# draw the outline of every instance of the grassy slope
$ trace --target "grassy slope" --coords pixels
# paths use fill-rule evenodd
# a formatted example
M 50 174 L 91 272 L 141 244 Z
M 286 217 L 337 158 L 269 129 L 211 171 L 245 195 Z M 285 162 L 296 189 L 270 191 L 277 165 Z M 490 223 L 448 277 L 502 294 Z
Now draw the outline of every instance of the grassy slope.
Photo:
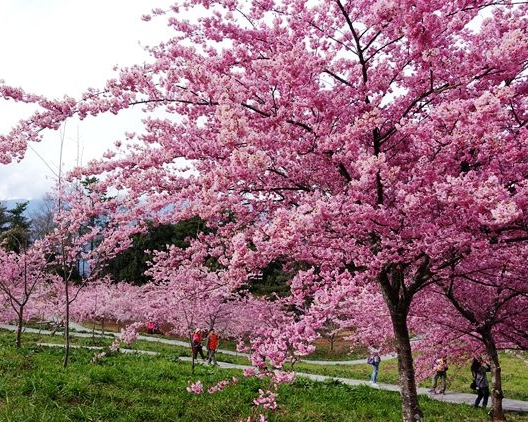
M 108 357 L 99 364 L 89 364 L 93 351 L 74 349 L 72 353 L 70 366 L 65 370 L 61 368 L 62 350 L 38 347 L 29 343 L 30 337 L 23 338 L 27 345 L 21 350 L 13 349 L 14 335 L 0 332 L 0 421 L 121 421 L 125 422 L 144 421 L 234 421 L 249 416 L 252 410 L 252 399 L 257 396 L 258 389 L 266 386 L 262 380 L 243 378 L 238 371 L 228 371 L 210 367 L 197 367 L 195 374 L 191 374 L 189 363 L 177 362 L 176 354 L 166 353 L 158 357 L 130 355 L 117 355 Z M 269 421 L 335 421 L 380 422 L 401 420 L 399 394 L 375 390 L 365 387 L 353 388 L 336 383 L 315 383 L 300 379 L 293 384 L 280 386 L 279 409 L 269 413 Z M 485 412 L 463 405 L 453 405 L 437 402 L 422 396 L 421 402 L 428 421 L 460 421 L 475 422 L 485 420 Z M 188 393 L 185 388 L 189 381 L 201 380 L 207 387 L 233 375 L 239 377 L 240 383 L 216 394 L 199 396 Z M 515 422 L 528 422 L 528 415 L 512 415 L 509 420 Z
M 500 353 L 504 395 L 508 398 L 528 401 L 528 353 Z M 365 380 L 369 379 L 372 368 L 369 364 L 351 365 L 330 365 L 324 366 L 300 362 L 295 364 L 295 371 L 329 376 Z M 469 387 L 471 380 L 469 366 L 450 365 L 448 373 L 448 390 L 470 393 L 474 392 Z M 189 348 L 139 340 L 129 347 L 138 350 L 149 350 L 176 356 L 190 356 Z M 398 384 L 398 379 L 396 359 L 382 361 L 378 378 L 379 383 Z M 112 343 L 110 339 L 72 338 L 72 343 L 85 345 L 108 346 Z M 30 334 L 25 334 L 25 341 L 63 343 L 62 337 Z M 248 365 L 248 360 L 242 356 L 237 357 L 218 353 L 217 358 L 222 361 L 244 365 Z M 423 387 L 430 387 L 431 379 L 426 379 L 419 385 Z M 345 353 L 338 355 L 340 359 L 346 360 L 352 357 Z M 234 344 L 223 342 L 222 347 L 229 345 L 228 350 L 234 348 Z M 325 354 L 319 353 L 318 357 L 324 360 Z

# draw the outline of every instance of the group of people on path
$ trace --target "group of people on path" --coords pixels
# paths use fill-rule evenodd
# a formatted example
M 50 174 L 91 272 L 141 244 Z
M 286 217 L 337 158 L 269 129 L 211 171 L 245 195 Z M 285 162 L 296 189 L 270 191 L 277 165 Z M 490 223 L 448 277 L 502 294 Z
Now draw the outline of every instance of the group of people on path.
M 490 372 L 491 368 L 489 363 L 482 358 L 482 356 L 475 356 L 472 361 L 471 368 L 472 379 L 471 388 L 476 391 L 477 395 L 473 406 L 478 408 L 482 400 L 482 407 L 485 408 L 487 406 L 490 393 L 489 389 L 489 385 L 487 377 L 487 372 Z M 434 374 L 432 387 L 430 391 L 434 394 L 444 394 L 446 389 L 447 372 L 448 368 L 447 359 L 447 355 L 444 354 L 436 359 L 435 358 L 434 367 Z M 440 391 L 437 391 L 438 380 L 441 381 Z
M 490 364 L 480 356 L 474 356 L 471 366 L 471 371 L 473 380 L 471 384 L 471 388 L 476 390 L 477 396 L 474 403 L 474 407 L 479 407 L 481 401 L 483 409 L 487 406 L 490 393 L 487 374 L 491 369 Z M 435 359 L 433 366 L 434 373 L 432 381 L 432 388 L 428 391 L 434 394 L 445 394 L 447 382 L 447 372 L 449 368 L 446 354 L 442 354 Z M 379 367 L 381 359 L 378 353 L 375 349 L 371 349 L 370 354 L 366 362 L 374 367 L 370 377 L 370 382 L 373 386 L 377 386 L 377 378 L 379 371 Z M 437 388 L 440 382 L 439 390 Z
M 483 356 L 475 356 L 472 361 L 471 368 L 472 379 L 471 388 L 476 391 L 477 395 L 473 406 L 478 408 L 482 400 L 482 407 L 485 408 L 487 406 L 488 400 L 490 394 L 487 373 L 491 371 L 490 364 L 481 357 Z M 447 359 L 447 355 L 444 354 L 436 359 L 434 363 L 434 374 L 432 387 L 430 391 L 434 394 L 444 394 L 446 389 L 447 372 L 448 368 Z M 440 390 L 436 391 L 439 379 L 441 382 Z
M 205 339 L 205 345 L 207 352 L 207 360 L 208 364 L 212 364 L 217 365 L 215 354 L 218 349 L 220 339 L 218 335 L 213 328 L 208 333 Z M 202 337 L 203 333 L 198 328 L 193 334 L 191 338 L 191 343 L 192 355 L 194 362 L 197 358 L 199 353 L 201 357 L 205 362 L 206 358 L 203 352 Z

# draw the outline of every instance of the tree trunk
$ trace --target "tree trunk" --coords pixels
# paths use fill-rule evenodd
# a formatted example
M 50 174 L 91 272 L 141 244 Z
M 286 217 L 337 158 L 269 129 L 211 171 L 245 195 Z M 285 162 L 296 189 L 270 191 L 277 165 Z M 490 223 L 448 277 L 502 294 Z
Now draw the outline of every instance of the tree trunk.
M 395 336 L 398 361 L 399 385 L 401 390 L 403 422 L 423 422 L 423 414 L 419 405 L 411 347 L 409 333 L 406 318 L 406 313 L 401 311 L 391 312 L 391 318 Z
M 21 348 L 21 338 L 23 326 L 23 308 L 20 308 L 18 314 L 18 321 L 16 337 L 16 348 Z
M 192 372 L 194 375 L 195 363 L 195 355 L 193 347 L 192 334 L 191 332 L 190 338 L 191 354 Z
M 67 278 L 65 281 L 65 307 L 66 305 L 65 314 L 65 325 L 64 329 L 65 343 L 65 353 L 63 363 L 63 367 L 66 368 L 68 364 L 70 348 L 69 318 L 70 318 L 69 312 L 70 308 L 69 293 L 69 284 Z
M 491 397 L 491 416 L 493 421 L 506 421 L 503 406 L 503 394 L 502 385 L 501 368 L 496 345 L 490 330 L 487 330 L 481 333 L 483 340 L 485 344 L 487 353 L 490 359 L 492 384 Z
M 413 362 L 407 319 L 408 313 L 413 296 L 423 281 L 428 267 L 428 259 L 425 259 L 419 270 L 416 281 L 409 286 L 405 286 L 404 270 L 401 265 L 391 265 L 381 272 L 378 279 L 385 301 L 389 310 L 396 343 L 398 362 L 399 383 L 402 401 L 402 413 L 404 422 L 423 422 L 423 414 L 419 404 Z

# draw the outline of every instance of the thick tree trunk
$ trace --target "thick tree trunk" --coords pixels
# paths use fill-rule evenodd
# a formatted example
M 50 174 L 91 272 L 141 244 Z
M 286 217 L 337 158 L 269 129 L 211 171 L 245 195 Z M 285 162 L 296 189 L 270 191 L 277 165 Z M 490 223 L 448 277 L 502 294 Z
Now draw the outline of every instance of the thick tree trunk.
M 503 406 L 503 397 L 501 370 L 497 349 L 494 340 L 490 331 L 486 331 L 481 333 L 485 344 L 487 353 L 490 359 L 492 388 L 491 391 L 491 416 L 493 421 L 506 421 Z
M 378 280 L 386 303 L 390 313 L 393 330 L 395 336 L 398 362 L 399 384 L 401 390 L 403 422 L 423 422 L 423 414 L 419 404 L 413 362 L 407 319 L 408 313 L 413 296 L 424 281 L 424 276 L 427 271 L 429 261 L 427 257 L 420 266 L 414 283 L 406 287 L 403 266 L 399 264 L 390 265 L 379 274 Z
M 18 321 L 16 337 L 16 346 L 17 348 L 21 348 L 21 338 L 23 326 L 23 308 L 20 308 L 18 314 Z
M 409 333 L 407 325 L 406 316 L 406 312 L 391 312 L 391 317 L 395 336 L 398 361 L 399 385 L 401 390 L 403 422 L 423 422 L 423 414 L 419 404 L 413 362 Z

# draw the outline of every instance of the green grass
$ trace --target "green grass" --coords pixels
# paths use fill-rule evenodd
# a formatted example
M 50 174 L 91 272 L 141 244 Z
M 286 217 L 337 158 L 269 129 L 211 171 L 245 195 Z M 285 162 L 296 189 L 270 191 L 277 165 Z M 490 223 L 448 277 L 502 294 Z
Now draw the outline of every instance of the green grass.
M 525 363 L 528 359 L 528 353 L 519 352 L 513 353 L 504 352 L 500 354 L 504 395 L 508 398 L 528 401 L 528 367 Z M 369 379 L 372 368 L 369 364 L 349 365 L 317 365 L 306 362 L 297 362 L 295 366 L 295 371 L 341 378 L 347 378 L 365 380 Z M 190 356 L 190 351 L 188 347 L 177 346 L 143 340 L 138 340 L 127 348 L 158 352 L 169 357 Z M 448 374 L 448 390 L 470 393 L 474 392 L 469 387 L 471 377 L 468 365 L 451 365 Z M 398 379 L 396 358 L 382 361 L 378 378 L 379 383 L 398 384 Z M 39 342 L 63 344 L 63 337 L 59 335 L 52 336 L 41 334 L 24 333 L 23 342 Z M 89 338 L 71 337 L 72 344 L 78 345 L 108 347 L 114 340 L 97 337 Z M 218 353 L 217 359 L 224 362 L 243 365 L 248 365 L 248 360 L 243 356 L 235 356 Z M 221 345 L 230 351 L 235 348 L 234 342 L 226 342 Z M 430 387 L 431 379 L 426 379 L 419 383 L 421 387 Z M 325 359 L 325 355 L 319 351 L 319 359 Z M 361 351 L 356 355 L 362 355 Z
M 528 367 L 525 363 L 528 359 L 528 353 L 524 352 L 509 353 L 505 352 L 500 354 L 500 358 L 502 370 L 503 390 L 505 397 L 512 399 L 528 400 Z M 349 365 L 317 365 L 306 362 L 297 362 L 295 366 L 295 371 L 341 378 L 347 378 L 365 380 L 369 379 L 372 368 L 369 364 Z M 188 347 L 177 346 L 143 340 L 138 340 L 127 348 L 158 352 L 170 358 L 182 356 L 190 357 L 190 351 Z M 468 365 L 451 365 L 448 374 L 448 390 L 470 393 L 474 392 L 469 387 L 471 379 Z M 378 378 L 379 383 L 398 384 L 398 376 L 396 359 L 382 361 Z M 112 343 L 112 339 L 107 339 L 98 337 L 89 338 L 71 337 L 71 343 L 77 345 L 108 347 Z M 39 342 L 63 344 L 63 337 L 59 335 L 52 336 L 40 334 L 24 333 L 23 342 Z M 217 359 L 224 362 L 243 365 L 248 365 L 248 360 L 243 356 L 235 356 L 218 353 Z M 431 379 L 426 379 L 419 383 L 421 387 L 430 387 Z M 234 349 L 234 342 L 224 342 L 222 348 L 228 343 Z M 321 353 L 320 358 L 324 359 L 325 355 Z
M 251 400 L 258 395 L 258 388 L 268 388 L 265 381 L 241 376 L 240 371 L 198 366 L 192 375 L 189 363 L 179 362 L 177 348 L 159 344 L 152 345 L 163 353 L 157 357 L 115 354 L 104 359 L 98 364 L 89 364 L 94 352 L 81 349 L 72 349 L 69 368 L 61 368 L 63 350 L 36 346 L 34 337 L 25 334 L 23 349 L 14 349 L 14 334 L 0 331 L 0 421 L 43 421 L 47 422 L 80 421 L 154 422 L 179 421 L 234 421 L 247 418 L 255 410 Z M 300 378 L 292 384 L 279 386 L 278 410 L 267 413 L 271 422 L 337 421 L 372 422 L 401 421 L 400 394 L 362 387 L 351 387 L 335 382 L 319 383 Z M 428 421 L 476 422 L 486 420 L 485 411 L 464 405 L 445 404 L 420 396 L 420 402 Z M 213 395 L 206 394 L 199 396 L 188 393 L 186 387 L 190 381 L 201 380 L 206 387 L 234 375 L 240 379 L 239 383 Z M 510 422 L 528 422 L 528 415 L 512 415 L 508 416 Z M 44 337 L 37 341 L 49 340 L 54 337 Z M 91 339 L 75 339 L 81 343 Z
M 372 366 L 367 364 L 347 365 L 317 365 L 304 362 L 295 363 L 295 370 L 299 372 L 329 376 L 339 378 L 348 378 L 369 381 L 372 370 Z M 392 359 L 381 362 L 378 378 L 378 383 L 397 384 L 398 382 L 396 359 Z

